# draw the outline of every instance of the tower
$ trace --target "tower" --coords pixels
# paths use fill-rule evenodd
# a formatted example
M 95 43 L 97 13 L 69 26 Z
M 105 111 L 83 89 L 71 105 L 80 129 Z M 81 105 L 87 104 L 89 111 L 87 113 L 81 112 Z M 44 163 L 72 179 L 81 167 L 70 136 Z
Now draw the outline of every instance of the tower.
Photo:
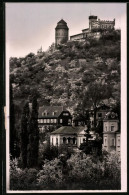
M 94 25 L 97 21 L 97 16 L 95 16 L 91 15 L 90 17 L 89 15 L 89 28 L 91 31 Z
M 56 29 L 55 27 L 55 41 L 56 47 L 58 44 L 65 43 L 68 41 L 68 37 L 69 29 L 66 22 L 62 19 L 57 23 Z

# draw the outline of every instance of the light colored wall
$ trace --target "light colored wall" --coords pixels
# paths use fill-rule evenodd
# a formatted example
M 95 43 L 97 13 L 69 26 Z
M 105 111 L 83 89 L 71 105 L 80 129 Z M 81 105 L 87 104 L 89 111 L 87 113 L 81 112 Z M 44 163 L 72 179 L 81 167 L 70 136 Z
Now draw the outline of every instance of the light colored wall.
M 116 152 L 119 153 L 120 153 L 121 145 L 121 138 L 120 133 L 118 134 L 116 134 Z
M 60 144 L 60 135 L 50 135 L 50 145 L 52 145 L 57 146 L 56 142 L 56 138 L 58 138 L 58 147 Z M 52 138 L 53 140 L 53 145 L 52 142 Z
M 107 151 L 109 152 L 113 150 L 116 150 L 116 137 L 115 133 L 109 133 L 107 134 L 103 134 L 103 148 Z M 112 139 L 114 139 L 114 146 L 112 146 L 111 142 L 112 144 Z
M 107 131 L 111 131 L 111 126 L 114 126 L 114 131 L 117 131 L 118 129 L 118 121 L 104 121 L 103 124 L 104 128 L 104 132 L 106 132 L 106 128 L 107 126 Z
M 84 135 L 80 136 L 78 136 L 77 139 L 77 147 L 80 147 L 80 144 L 83 143 L 83 139 L 86 139 Z

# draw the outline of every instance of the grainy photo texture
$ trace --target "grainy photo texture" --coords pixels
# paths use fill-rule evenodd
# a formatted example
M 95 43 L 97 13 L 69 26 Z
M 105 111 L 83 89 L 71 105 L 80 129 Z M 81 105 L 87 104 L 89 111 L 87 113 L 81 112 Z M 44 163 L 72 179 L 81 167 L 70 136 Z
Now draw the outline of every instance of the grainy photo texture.
M 122 69 L 125 71 L 126 66 L 121 63 L 123 58 L 121 54 L 122 36 L 122 25 L 125 21 L 126 9 L 126 4 L 122 3 L 117 4 L 95 3 L 14 3 L 6 3 L 6 53 L 7 63 L 6 67 L 8 80 L 7 79 L 9 97 L 8 101 L 9 117 L 7 136 L 7 190 L 11 191 L 61 191 L 70 190 L 79 192 L 84 191 L 116 190 L 121 191 L 122 187 L 121 179 L 122 167 L 121 148 L 124 140 L 126 128 L 121 128 L 122 120 L 121 89 L 121 79 Z M 127 149 L 123 147 L 124 151 Z

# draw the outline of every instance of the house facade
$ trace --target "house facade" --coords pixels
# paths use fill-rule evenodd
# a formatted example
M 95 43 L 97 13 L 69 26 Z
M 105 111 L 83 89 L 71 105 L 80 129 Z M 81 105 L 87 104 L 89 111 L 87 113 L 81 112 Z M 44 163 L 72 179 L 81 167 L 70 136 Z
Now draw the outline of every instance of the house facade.
M 44 125 L 48 126 L 52 125 L 57 126 L 57 125 L 64 126 L 64 125 L 66 126 L 70 126 L 72 123 L 72 117 L 69 111 L 67 110 L 62 106 L 41 106 L 43 107 L 39 107 L 38 116 L 38 123 L 39 129 L 42 129 Z
M 55 146 L 59 146 L 63 144 L 74 147 L 75 148 L 79 148 L 81 144 L 81 143 L 85 142 L 86 137 L 85 136 L 85 131 L 87 127 L 81 126 L 63 126 L 54 131 L 50 134 L 50 144 Z M 94 140 L 95 138 L 95 136 L 93 132 L 91 132 L 91 138 L 88 140 Z
M 121 137 L 121 135 L 119 129 L 119 121 L 116 114 L 112 112 L 108 112 L 105 117 L 103 121 L 103 149 L 104 149 L 108 152 L 115 150 L 118 153 L 120 153 Z

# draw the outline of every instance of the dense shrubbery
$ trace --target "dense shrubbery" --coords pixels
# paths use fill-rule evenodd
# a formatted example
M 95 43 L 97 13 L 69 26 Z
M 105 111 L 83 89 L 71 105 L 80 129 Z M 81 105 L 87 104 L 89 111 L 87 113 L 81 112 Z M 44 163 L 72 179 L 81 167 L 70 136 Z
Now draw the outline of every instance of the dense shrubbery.
M 10 186 L 11 190 L 29 190 L 33 189 L 44 190 L 97 190 L 116 190 L 120 189 L 120 159 L 118 155 L 114 153 L 109 154 L 107 153 L 99 157 L 87 155 L 83 153 L 77 153 L 79 154 L 74 154 L 69 158 L 63 158 L 60 156 L 50 161 L 49 160 L 45 160 L 41 170 L 31 169 L 27 169 L 21 170 L 23 169 L 18 168 L 18 164 L 16 160 L 11 161 L 10 168 Z
M 34 169 L 33 168 L 29 169 L 28 168 L 22 169 L 18 167 L 18 161 L 15 159 L 10 162 L 10 189 L 13 190 L 35 190 L 36 188 L 36 182 L 38 170 Z

